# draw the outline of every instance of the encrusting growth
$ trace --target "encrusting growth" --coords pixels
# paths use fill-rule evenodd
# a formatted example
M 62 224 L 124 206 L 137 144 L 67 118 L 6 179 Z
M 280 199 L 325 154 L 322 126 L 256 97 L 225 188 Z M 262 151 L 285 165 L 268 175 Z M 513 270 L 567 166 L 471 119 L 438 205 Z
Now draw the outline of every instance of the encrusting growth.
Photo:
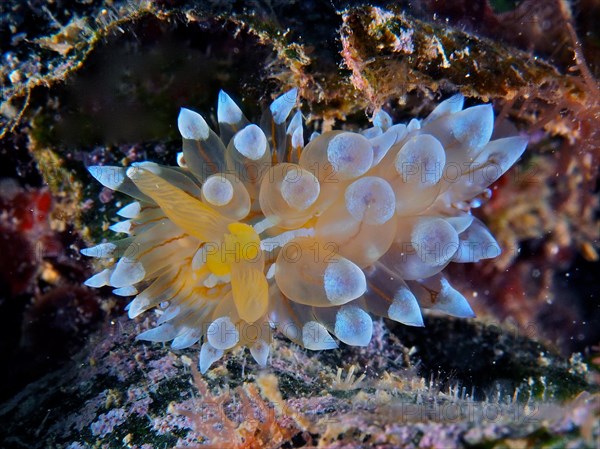
M 258 126 L 251 123 L 227 94 L 219 93 L 218 118 L 220 135 L 214 133 L 199 113 L 182 108 L 177 122 L 184 143 L 175 168 L 148 162 L 135 163 L 129 168 L 100 166 L 88 167 L 91 174 L 105 186 L 129 195 L 134 201 L 117 212 L 124 219 L 110 228 L 129 237 L 82 250 L 88 256 L 114 259 L 116 263 L 85 281 L 90 287 L 113 286 L 115 295 L 136 296 L 127 308 L 131 319 L 152 308 L 160 310 L 156 327 L 139 335 L 138 339 L 160 342 L 172 340 L 173 349 L 183 349 L 202 341 L 199 366 L 203 373 L 228 350 L 243 344 L 261 366 L 266 365 L 274 327 L 296 343 L 314 351 L 338 347 L 332 335 L 348 345 L 367 346 L 372 336 L 371 313 L 413 326 L 424 326 L 420 309 L 434 309 L 459 317 L 474 316 L 468 302 L 441 273 L 450 262 L 474 262 L 500 254 L 500 248 L 484 224 L 469 214 L 492 194 L 487 187 L 509 169 L 525 150 L 527 139 L 516 135 L 492 140 L 494 116 L 491 104 L 463 109 L 463 95 L 456 95 L 443 102 L 424 120 L 413 119 L 407 124 L 393 124 L 387 112 L 379 111 L 373 118 L 373 126 L 358 133 L 337 130 L 313 135 L 305 145 L 301 111 L 289 118 L 298 101 L 296 88 L 276 99 L 265 112 Z

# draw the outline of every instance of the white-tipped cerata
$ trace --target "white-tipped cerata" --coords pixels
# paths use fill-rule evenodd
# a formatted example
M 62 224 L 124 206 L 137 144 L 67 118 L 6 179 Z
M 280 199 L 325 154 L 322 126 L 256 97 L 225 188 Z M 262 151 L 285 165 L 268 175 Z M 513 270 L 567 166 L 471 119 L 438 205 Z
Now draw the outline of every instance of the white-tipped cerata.
M 191 110 L 185 108 L 181 108 L 178 120 L 178 128 L 182 137 L 191 140 L 206 140 L 209 136 L 209 126 L 201 115 Z

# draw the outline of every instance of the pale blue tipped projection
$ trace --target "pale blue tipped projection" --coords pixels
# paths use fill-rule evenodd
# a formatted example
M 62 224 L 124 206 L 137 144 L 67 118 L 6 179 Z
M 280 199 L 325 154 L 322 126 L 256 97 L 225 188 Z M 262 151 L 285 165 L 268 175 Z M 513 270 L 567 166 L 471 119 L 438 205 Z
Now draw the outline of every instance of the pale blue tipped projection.
M 217 117 L 219 123 L 223 123 L 231 125 L 235 125 L 239 123 L 243 120 L 243 113 L 239 107 L 232 99 L 227 93 L 222 90 L 219 93 L 218 98 Z
M 369 314 L 359 307 L 354 305 L 347 305 L 340 308 L 336 315 L 335 328 L 334 333 L 340 340 L 349 345 L 358 346 L 367 346 L 371 340 L 373 329 L 372 320 Z
M 233 140 L 235 148 L 243 156 L 251 160 L 256 161 L 262 158 L 266 153 L 268 146 L 267 138 L 262 130 L 256 124 L 250 124 L 236 134 Z
M 296 104 L 297 100 L 298 90 L 297 88 L 293 88 L 280 96 L 273 101 L 270 106 L 270 110 L 273 117 L 273 121 L 278 125 L 283 124 L 287 119 L 290 113 Z
M 343 304 L 359 297 L 366 291 L 366 279 L 363 271 L 355 264 L 349 260 L 339 256 L 339 259 L 333 260 L 326 267 L 323 279 L 324 287 L 327 299 L 334 305 Z
M 410 326 L 423 327 L 424 323 L 420 308 L 416 298 L 412 292 L 406 287 L 401 287 L 394 296 L 393 301 L 388 310 L 388 315 L 390 319 Z
M 199 369 L 202 374 L 206 373 L 206 372 L 214 362 L 220 359 L 223 355 L 224 351 L 213 347 L 210 343 L 206 342 L 201 347 L 199 359 Z
M 310 350 L 323 350 L 337 348 L 337 344 L 323 325 L 316 321 L 307 321 L 302 328 L 302 343 L 304 347 Z
M 345 200 L 346 208 L 351 215 L 357 220 L 369 224 L 383 224 L 392 218 L 395 212 L 396 198 L 393 190 L 389 183 L 384 179 L 376 176 L 367 176 L 353 182 L 345 191 Z
M 209 136 L 209 129 L 208 125 L 202 116 L 196 112 L 185 108 L 181 108 L 178 118 L 178 128 L 180 133 L 183 138 L 191 140 L 206 140 Z
M 492 135 L 494 122 L 494 116 L 493 109 L 491 104 L 485 104 L 471 107 L 459 112 L 454 113 L 450 117 L 450 129 L 456 139 L 463 144 L 471 148 L 480 148 L 489 142 Z
M 437 310 L 442 311 L 449 315 L 461 318 L 471 318 L 475 317 L 475 314 L 464 296 L 450 285 L 448 281 L 443 277 L 441 280 L 441 289 L 437 297 L 437 302 L 430 308 L 433 310 Z

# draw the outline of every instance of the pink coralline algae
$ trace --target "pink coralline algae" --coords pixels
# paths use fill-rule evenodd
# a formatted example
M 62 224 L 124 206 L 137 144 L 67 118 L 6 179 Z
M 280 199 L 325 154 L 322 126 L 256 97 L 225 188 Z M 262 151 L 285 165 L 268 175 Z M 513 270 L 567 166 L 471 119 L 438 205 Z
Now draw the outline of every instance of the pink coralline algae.
M 127 416 L 126 411 L 122 408 L 117 408 L 111 410 L 104 414 L 101 414 L 96 421 L 92 423 L 90 427 L 93 435 L 97 436 L 101 438 L 112 432 L 118 426 L 122 424 L 127 420 Z

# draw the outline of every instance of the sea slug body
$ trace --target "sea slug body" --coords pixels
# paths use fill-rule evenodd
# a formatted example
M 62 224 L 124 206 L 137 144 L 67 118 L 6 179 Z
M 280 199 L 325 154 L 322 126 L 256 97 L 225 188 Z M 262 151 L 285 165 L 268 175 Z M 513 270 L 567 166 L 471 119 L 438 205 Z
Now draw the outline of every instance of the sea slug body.
M 155 307 L 159 312 L 156 327 L 138 335 L 138 339 L 159 342 L 171 341 L 174 349 L 184 349 L 201 341 L 199 367 L 203 373 L 226 351 L 238 346 L 247 346 L 259 366 L 267 365 L 273 329 L 277 328 L 292 341 L 310 350 L 335 349 L 337 339 L 349 345 L 366 346 L 372 335 L 372 314 L 413 326 L 423 326 L 422 309 L 434 309 L 460 318 L 474 315 L 465 297 L 452 287 L 442 273 L 449 263 L 467 263 L 497 256 L 501 250 L 486 226 L 469 212 L 491 194 L 488 187 L 519 159 L 527 144 L 526 137 L 514 136 L 491 140 L 495 120 L 491 104 L 463 109 L 464 98 L 459 93 L 441 103 L 424 119 L 396 125 L 384 110 L 374 115 L 372 127 L 361 132 L 333 131 L 313 135 L 305 144 L 302 114 L 297 107 L 296 88 L 278 97 L 265 112 L 260 127 L 251 123 L 228 95 L 221 91 L 217 113 L 220 131 L 218 136 L 199 113 L 182 108 L 177 123 L 184 142 L 175 167 L 145 161 L 128 167 L 89 166 L 90 174 L 105 186 L 128 195 L 134 200 L 117 212 L 124 219 L 110 228 L 129 237 L 82 250 L 85 256 L 111 259 L 114 263 L 85 282 L 89 287 L 113 286 L 115 295 L 134 296 L 127 309 L 131 319 Z

